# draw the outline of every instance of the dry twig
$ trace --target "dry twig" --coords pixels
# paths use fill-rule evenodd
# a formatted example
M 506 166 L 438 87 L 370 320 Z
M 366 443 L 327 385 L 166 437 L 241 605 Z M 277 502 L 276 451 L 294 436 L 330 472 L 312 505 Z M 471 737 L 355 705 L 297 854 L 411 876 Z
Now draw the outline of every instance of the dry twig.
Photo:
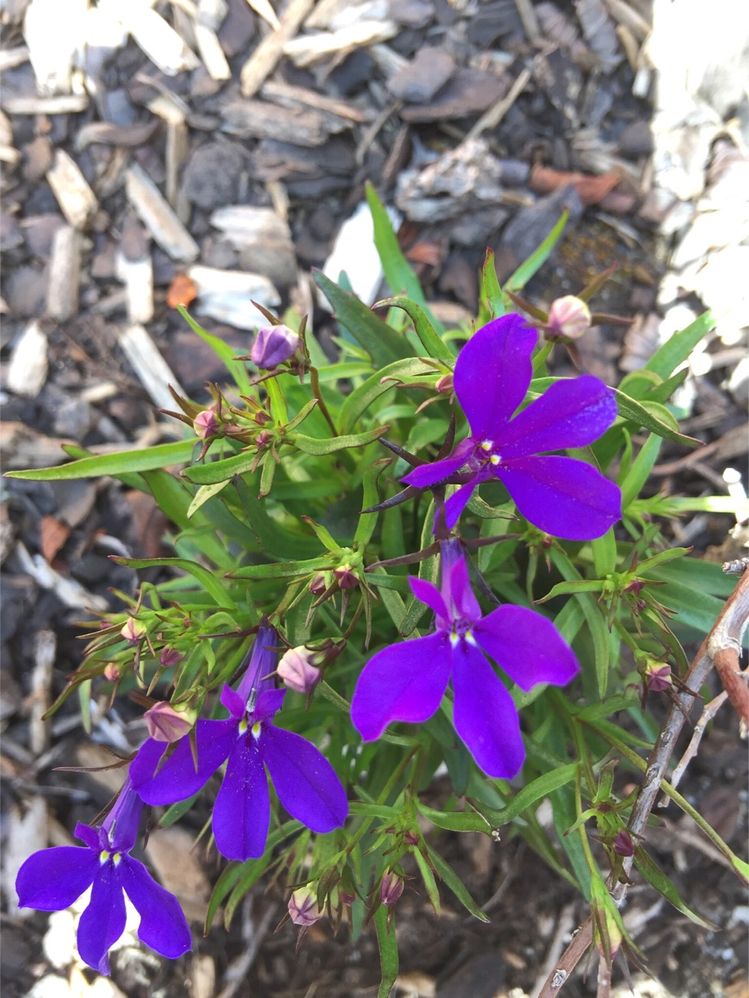
M 635 840 L 642 836 L 655 803 L 679 734 L 694 705 L 694 693 L 698 692 L 713 666 L 722 670 L 738 672 L 738 658 L 743 634 L 749 622 L 749 570 L 744 570 L 732 595 L 727 600 L 709 635 L 699 648 L 684 682 L 684 689 L 675 698 L 668 717 L 651 754 L 641 787 L 627 827 Z M 543 985 L 538 998 L 553 998 L 558 995 L 574 969 L 593 943 L 593 918 L 587 917 Z M 617 904 L 622 905 L 627 893 L 627 883 L 618 882 L 612 892 Z M 735 703 L 731 690 L 726 690 L 741 717 L 745 705 L 742 697 Z M 624 877 L 629 876 L 634 860 L 632 856 L 623 861 Z M 744 693 L 749 699 L 749 692 L 741 680 L 736 678 Z

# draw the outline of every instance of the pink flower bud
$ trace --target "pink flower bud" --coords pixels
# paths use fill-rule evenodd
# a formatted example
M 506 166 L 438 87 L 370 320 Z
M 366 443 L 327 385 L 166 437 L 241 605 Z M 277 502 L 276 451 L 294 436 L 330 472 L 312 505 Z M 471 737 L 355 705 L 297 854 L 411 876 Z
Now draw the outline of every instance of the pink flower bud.
M 634 853 L 634 844 L 631 835 L 627 829 L 622 828 L 617 833 L 613 842 L 613 848 L 616 853 L 624 857 L 631 857 Z
M 438 393 L 445 394 L 450 394 L 453 390 L 453 374 L 445 374 L 439 378 L 435 384 L 435 389 Z
M 402 894 L 404 889 L 404 881 L 402 877 L 392 871 L 387 871 L 382 878 L 380 886 L 380 899 L 383 904 L 387 906 L 392 906 L 398 901 Z
M 259 329 L 251 349 L 250 358 L 258 368 L 269 370 L 290 359 L 296 351 L 299 345 L 299 335 L 286 326 L 282 324 Z
M 156 741 L 169 743 L 176 742 L 190 731 L 192 724 L 189 718 L 183 713 L 178 712 L 167 702 L 162 701 L 155 704 L 144 713 L 149 737 Z
M 261 430 L 257 435 L 255 439 L 256 446 L 259 448 L 264 448 L 270 445 L 273 440 L 273 434 L 267 430 Z
M 334 570 L 334 574 L 338 582 L 340 589 L 345 590 L 356 588 L 358 580 L 356 575 L 350 566 L 346 564 L 338 567 Z
M 665 691 L 671 687 L 672 683 L 670 666 L 666 663 L 650 660 L 645 667 L 645 680 L 649 692 L 656 693 L 660 693 Z
M 591 327 L 591 314 L 587 305 L 583 300 L 572 295 L 568 295 L 554 300 L 549 311 L 547 329 L 553 336 L 562 336 L 569 339 L 578 339 Z
M 161 667 L 166 668 L 172 667 L 180 662 L 184 656 L 175 649 L 168 646 L 165 646 L 160 653 L 159 660 Z
M 216 435 L 218 431 L 219 425 L 218 417 L 214 411 L 209 408 L 198 413 L 193 420 L 193 428 L 197 437 L 201 439 L 207 439 Z
M 289 899 L 288 910 L 291 921 L 298 926 L 307 927 L 315 923 L 321 916 L 314 894 L 310 892 L 309 887 L 301 887 L 294 891 Z
M 130 644 L 134 646 L 139 644 L 142 639 L 146 634 L 147 628 L 141 623 L 134 618 L 130 617 L 123 626 L 120 631 L 121 636 Z
M 325 575 L 321 573 L 316 573 L 310 581 L 308 588 L 311 594 L 318 596 L 323 594 L 329 586 L 326 580 Z
M 310 650 L 303 646 L 299 646 L 285 652 L 280 661 L 277 668 L 277 673 L 287 688 L 302 694 L 309 694 L 321 679 L 321 671 L 313 663 L 320 660 L 320 653 Z
M 107 681 L 114 683 L 118 681 L 121 676 L 121 672 L 118 666 L 115 663 L 111 662 L 104 667 L 103 676 Z

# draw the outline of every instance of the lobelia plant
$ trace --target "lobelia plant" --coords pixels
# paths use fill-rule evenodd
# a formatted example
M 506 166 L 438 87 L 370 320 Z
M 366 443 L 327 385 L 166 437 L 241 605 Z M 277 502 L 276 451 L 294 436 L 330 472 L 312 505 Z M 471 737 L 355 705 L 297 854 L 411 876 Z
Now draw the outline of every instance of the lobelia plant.
M 658 734 L 658 698 L 671 695 L 689 667 L 682 644 L 708 633 L 732 588 L 720 571 L 670 543 L 668 520 L 690 510 L 733 511 L 726 497 L 680 498 L 659 494 L 647 483 L 664 439 L 690 447 L 667 403 L 687 375 L 681 365 L 713 325 L 707 315 L 660 347 L 645 367 L 611 389 L 592 376 L 559 377 L 550 371 L 596 317 L 585 304 L 607 275 L 544 312 L 516 295 L 551 253 L 565 220 L 500 289 L 490 253 L 482 273 L 478 327 L 446 330 L 433 318 L 374 192 L 368 192 L 387 283 L 409 295 L 385 300 L 387 321 L 319 273 L 315 278 L 338 318 L 337 357 L 329 361 L 299 314 L 271 315 L 245 361 L 182 310 L 185 320 L 227 365 L 227 384 L 210 386 L 210 405 L 175 396 L 185 436 L 149 448 L 99 456 L 71 447 L 69 464 L 11 476 L 49 481 L 107 474 L 151 495 L 170 521 L 172 557 L 118 560 L 138 569 L 161 569 L 160 582 L 144 582 L 92 626 L 84 661 L 66 684 L 52 710 L 76 691 L 86 719 L 91 697 L 127 695 L 147 704 L 147 738 L 132 758 L 121 795 L 100 828 L 76 827 L 86 846 L 46 850 L 29 858 L 17 878 L 20 903 L 46 911 L 66 906 L 94 884 L 79 930 L 80 957 L 102 973 L 108 972 L 107 951 L 124 926 L 123 889 L 141 914 L 140 937 L 161 954 L 175 959 L 189 948 L 188 928 L 175 902 L 130 855 L 142 802 L 163 825 L 212 808 L 212 844 L 230 863 L 215 882 L 205 930 L 223 904 L 227 920 L 266 872 L 287 887 L 289 918 L 303 930 L 322 917 L 347 924 L 354 940 L 373 922 L 382 958 L 381 997 L 388 994 L 399 968 L 394 925 L 399 899 L 417 877 L 439 913 L 442 884 L 474 917 L 487 919 L 441 851 L 446 833 L 482 832 L 503 847 L 517 836 L 585 897 L 591 909 L 591 939 L 609 964 L 628 940 L 615 895 L 635 869 L 684 914 L 704 925 L 647 851 L 647 833 L 633 797 L 620 788 L 647 769 L 646 757 Z M 692 807 L 672 791 L 737 873 L 746 877 L 747 866 Z M 538 817 L 542 801 L 552 809 L 552 826 Z M 108 930 L 91 928 L 106 908 Z M 468 435 L 453 443 L 464 416 Z

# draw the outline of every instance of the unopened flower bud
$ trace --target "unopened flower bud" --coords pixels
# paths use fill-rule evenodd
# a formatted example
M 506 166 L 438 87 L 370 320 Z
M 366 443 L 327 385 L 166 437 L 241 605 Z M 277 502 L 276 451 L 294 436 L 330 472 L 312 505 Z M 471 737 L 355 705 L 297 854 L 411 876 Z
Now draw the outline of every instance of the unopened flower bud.
M 162 668 L 169 668 L 179 663 L 184 656 L 175 649 L 168 646 L 165 646 L 161 651 L 159 658 L 159 662 Z
M 387 906 L 391 906 L 397 903 L 403 892 L 404 888 L 404 881 L 402 877 L 392 871 L 387 871 L 382 878 L 380 886 L 380 899 L 383 904 Z
M 453 374 L 444 374 L 435 382 L 435 389 L 438 393 L 445 394 L 450 394 L 453 390 Z
M 613 841 L 613 848 L 616 853 L 624 857 L 631 857 L 634 853 L 634 844 L 631 835 L 627 829 L 621 828 L 617 833 Z
M 288 649 L 282 657 L 276 671 L 287 688 L 302 694 L 307 694 L 311 692 L 320 680 L 322 674 L 313 662 L 320 660 L 320 653 L 309 649 L 304 646 Z
M 547 322 L 547 330 L 554 336 L 562 336 L 569 339 L 578 339 L 591 327 L 591 313 L 586 303 L 581 299 L 571 294 L 552 301 Z
M 289 899 L 288 906 L 289 915 L 293 923 L 303 927 L 307 927 L 315 923 L 321 916 L 314 894 L 306 887 L 301 887 L 294 891 Z
M 158 742 L 172 743 L 177 741 L 189 732 L 192 726 L 191 720 L 183 713 L 178 711 L 167 702 L 162 701 L 155 704 L 144 713 L 149 737 Z
M 251 349 L 250 358 L 258 368 L 269 370 L 290 359 L 296 351 L 299 345 L 299 335 L 286 326 L 282 324 L 259 329 Z
M 273 439 L 273 434 L 267 430 L 261 430 L 257 435 L 255 439 L 256 446 L 259 448 L 264 448 L 270 445 Z
M 666 691 L 672 685 L 671 672 L 671 667 L 666 663 L 660 662 L 653 660 L 649 660 L 646 664 L 644 672 L 648 691 L 654 693 L 660 693 Z
M 145 636 L 147 629 L 143 624 L 134 618 L 130 617 L 123 626 L 120 631 L 121 636 L 131 645 L 136 645 L 140 643 L 141 639 Z
M 346 564 L 338 567 L 333 571 L 340 589 L 345 590 L 352 589 L 356 587 L 358 583 L 357 577 L 350 565 Z
M 197 437 L 201 439 L 207 439 L 216 435 L 218 431 L 219 425 L 218 417 L 214 411 L 209 408 L 198 413 L 193 420 L 193 428 Z
M 115 663 L 111 662 L 104 667 L 103 676 L 107 681 L 114 683 L 118 681 L 121 676 L 121 672 L 118 666 Z
M 328 587 L 325 575 L 322 573 L 316 573 L 310 581 L 308 588 L 310 593 L 317 596 L 322 595 Z

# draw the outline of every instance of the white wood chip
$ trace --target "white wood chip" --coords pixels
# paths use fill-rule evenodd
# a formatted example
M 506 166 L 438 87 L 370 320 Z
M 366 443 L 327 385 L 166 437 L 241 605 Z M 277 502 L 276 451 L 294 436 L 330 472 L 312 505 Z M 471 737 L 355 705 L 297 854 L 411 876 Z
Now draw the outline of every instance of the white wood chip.
M 196 259 L 199 254 L 199 247 L 154 183 L 137 163 L 126 172 L 126 188 L 127 196 L 133 207 L 156 241 L 170 257 L 179 261 L 190 261 Z
M 66 95 L 47 97 L 23 96 L 15 96 L 10 95 L 0 98 L 0 103 L 3 109 L 10 114 L 29 115 L 44 114 L 48 115 L 78 113 L 83 111 L 88 107 L 89 99 L 87 95 Z
M 27 919 L 34 913 L 31 908 L 18 909 L 15 887 L 16 878 L 22 864 L 34 852 L 48 846 L 48 819 L 46 802 L 42 796 L 31 796 L 26 801 L 23 809 L 13 805 L 7 818 L 6 839 L 3 852 L 2 875 L 4 893 L 9 905 L 9 917 Z
M 63 149 L 57 149 L 52 167 L 47 173 L 47 179 L 59 204 L 63 214 L 69 223 L 76 228 L 81 229 L 85 227 L 97 209 L 98 205 L 96 197 L 75 161 Z
M 118 336 L 118 341 L 130 364 L 155 405 L 161 408 L 169 408 L 173 406 L 173 399 L 168 390 L 168 385 L 172 385 L 180 394 L 185 394 L 176 377 L 166 362 L 145 328 L 138 324 L 134 324 Z
M 398 25 L 392 21 L 361 21 L 334 31 L 299 36 L 285 43 L 283 47 L 284 54 L 290 57 L 295 64 L 301 67 L 306 67 L 337 53 L 347 53 L 357 48 L 386 41 L 398 33 Z
M 4 50 L 0 54 L 0 72 L 11 69 L 26 62 L 29 58 L 29 51 L 27 46 L 24 45 Z
M 213 226 L 222 230 L 225 235 L 234 245 L 239 247 L 260 242 L 276 242 L 291 243 L 291 235 L 288 224 L 276 214 L 273 209 L 243 205 L 234 205 L 217 209 L 210 215 L 210 221 Z
M 248 5 L 275 30 L 280 27 L 280 22 L 273 8 L 268 0 L 247 0 Z
M 48 347 L 47 338 L 35 319 L 26 328 L 17 342 L 12 352 L 7 373 L 7 386 L 10 391 L 19 396 L 34 398 L 38 395 L 45 383 L 48 369 Z
M 366 20 L 382 21 L 388 18 L 391 6 L 390 0 L 364 0 L 358 3 L 352 3 L 348 0 L 320 0 L 315 9 L 305 21 L 305 27 L 311 29 L 324 29 L 333 30 Z
M 141 259 L 133 260 L 128 259 L 124 253 L 118 251 L 115 260 L 115 269 L 117 278 L 124 283 L 126 292 L 128 317 L 131 323 L 147 323 L 153 318 L 154 311 L 153 288 L 153 267 L 150 253 Z
M 107 600 L 90 592 L 72 578 L 63 577 L 48 565 L 41 554 L 31 555 L 22 543 L 18 542 L 15 549 L 16 556 L 23 571 L 34 579 L 41 588 L 53 591 L 58 598 L 68 607 L 89 612 L 104 612 L 108 607 Z
M 81 237 L 78 231 L 71 226 L 62 226 L 54 233 L 49 266 L 46 305 L 47 315 L 59 321 L 66 321 L 77 311 L 80 276 Z
M 29 50 L 29 58 L 33 67 L 38 91 L 42 95 L 66 94 L 71 92 L 72 73 L 78 57 L 85 30 L 84 26 L 89 0 L 67 0 L 63 3 L 58 0 L 31 0 L 26 10 L 23 28 L 24 38 Z
M 31 751 L 38 757 L 47 747 L 49 740 L 49 724 L 42 718 L 50 705 L 50 697 L 57 646 L 55 631 L 43 629 L 35 633 L 33 641 L 34 667 L 31 676 L 31 705 L 29 722 Z
M 173 76 L 183 71 L 195 69 L 199 64 L 197 57 L 188 47 L 180 35 L 151 6 L 148 0 L 100 0 L 99 6 L 114 14 L 148 57 L 165 75 Z
M 226 271 L 194 264 L 188 271 L 188 276 L 195 282 L 198 294 L 197 305 L 198 312 L 241 329 L 254 330 L 268 321 L 252 306 L 251 298 L 266 307 L 274 307 L 280 303 L 280 296 L 271 281 L 262 275 L 239 271 Z
M 212 79 L 219 81 L 231 79 L 231 69 L 224 53 L 217 35 L 213 29 L 197 21 L 194 28 L 197 47 L 205 67 Z
M 263 39 L 243 66 L 240 74 L 241 94 L 246 97 L 252 97 L 259 89 L 274 69 L 282 55 L 284 44 L 294 37 L 307 16 L 314 8 L 315 0 L 289 0 L 278 28 Z
M 375 247 L 372 217 L 367 204 L 363 201 L 353 214 L 343 224 L 337 236 L 331 253 L 323 268 L 323 273 L 331 280 L 338 284 L 341 272 L 345 272 L 355 294 L 364 302 L 368 304 L 374 301 L 384 276 L 379 256 Z M 400 215 L 389 207 L 388 212 L 396 230 L 400 220 Z M 319 294 L 319 303 L 330 312 L 331 306 L 323 296 Z

